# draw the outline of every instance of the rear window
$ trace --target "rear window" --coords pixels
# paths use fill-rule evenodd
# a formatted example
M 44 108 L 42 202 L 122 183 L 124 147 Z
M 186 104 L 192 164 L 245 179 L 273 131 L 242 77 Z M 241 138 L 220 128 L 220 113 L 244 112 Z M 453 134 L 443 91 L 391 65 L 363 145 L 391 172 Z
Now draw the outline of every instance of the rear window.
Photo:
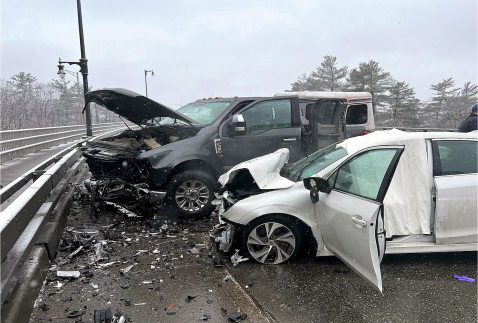
M 433 142 L 434 146 L 434 176 L 454 175 L 476 173 L 477 173 L 477 158 L 478 142 L 476 141 L 455 140 L 439 141 L 438 140 Z
M 367 105 L 363 104 L 365 105 L 352 105 L 348 107 L 346 117 L 346 124 L 352 125 L 355 124 L 365 124 L 367 121 Z

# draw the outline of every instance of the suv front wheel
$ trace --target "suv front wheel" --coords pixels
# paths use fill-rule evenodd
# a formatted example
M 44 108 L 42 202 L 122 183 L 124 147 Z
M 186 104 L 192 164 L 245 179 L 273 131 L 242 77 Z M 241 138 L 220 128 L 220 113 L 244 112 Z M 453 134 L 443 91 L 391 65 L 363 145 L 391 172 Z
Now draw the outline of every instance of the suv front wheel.
M 213 176 L 206 172 L 198 170 L 191 170 L 176 174 L 167 185 L 167 200 L 168 204 L 178 211 L 179 214 L 183 216 L 191 216 L 195 217 L 205 215 L 211 211 L 214 207 L 211 203 L 214 198 L 214 191 L 218 185 Z

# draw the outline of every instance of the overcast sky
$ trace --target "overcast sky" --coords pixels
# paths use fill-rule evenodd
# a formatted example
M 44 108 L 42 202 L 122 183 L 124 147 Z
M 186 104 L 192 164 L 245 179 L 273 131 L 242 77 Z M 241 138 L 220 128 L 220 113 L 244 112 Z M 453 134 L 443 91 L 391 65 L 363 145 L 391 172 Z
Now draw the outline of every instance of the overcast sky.
M 325 55 L 335 55 L 340 66 L 357 67 L 359 62 L 375 60 L 398 81 L 405 81 L 413 87 L 420 99 L 427 99 L 431 94 L 430 85 L 452 76 L 460 87 L 467 81 L 477 83 L 477 0 L 363 0 L 359 1 L 321 0 L 310 1 L 208 0 L 191 1 L 173 0 L 166 1 L 152 0 L 83 0 L 82 5 L 86 50 L 89 67 L 89 83 L 93 88 L 120 87 L 145 94 L 144 69 L 154 69 L 155 77 L 148 76 L 148 96 L 164 104 L 175 107 L 206 96 L 268 96 L 287 89 L 302 73 L 309 73 L 319 65 Z M 6 79 L 21 71 L 29 72 L 45 83 L 56 77 L 58 57 L 76 62 L 80 57 L 76 0 L 1 0 L 1 78 Z M 71 71 L 79 71 L 77 66 L 67 67 Z

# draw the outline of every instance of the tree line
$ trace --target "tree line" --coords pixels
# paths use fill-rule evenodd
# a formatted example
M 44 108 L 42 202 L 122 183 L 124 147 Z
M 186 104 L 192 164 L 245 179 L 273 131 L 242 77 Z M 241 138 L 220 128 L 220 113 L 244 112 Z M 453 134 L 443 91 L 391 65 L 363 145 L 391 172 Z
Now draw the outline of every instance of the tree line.
M 78 82 L 72 83 L 66 79 L 60 80 L 53 80 L 46 84 L 38 81 L 37 78 L 29 73 L 21 72 L 8 79 L 10 80 L 1 79 L 0 87 L 1 95 L 1 117 L 0 130 L 7 130 L 33 128 L 85 124 L 86 117 L 82 112 L 84 105 L 84 96 L 83 85 Z M 96 104 L 91 104 L 92 123 L 115 122 L 120 121 L 117 116 L 107 110 Z
M 477 85 L 467 81 L 462 87 L 456 86 L 454 78 L 450 77 L 430 86 L 433 93 L 429 99 L 423 101 L 418 99 L 414 90 L 408 83 L 394 79 L 389 72 L 384 71 L 377 61 L 360 62 L 358 67 L 350 69 L 346 66 L 339 66 L 336 57 L 327 55 L 316 69 L 308 74 L 302 74 L 297 81 L 291 83 L 291 89 L 286 91 L 363 91 L 372 93 L 376 125 L 381 126 L 437 128 L 458 128 L 459 124 L 471 113 L 471 106 L 477 102 L 478 96 L 478 90 Z

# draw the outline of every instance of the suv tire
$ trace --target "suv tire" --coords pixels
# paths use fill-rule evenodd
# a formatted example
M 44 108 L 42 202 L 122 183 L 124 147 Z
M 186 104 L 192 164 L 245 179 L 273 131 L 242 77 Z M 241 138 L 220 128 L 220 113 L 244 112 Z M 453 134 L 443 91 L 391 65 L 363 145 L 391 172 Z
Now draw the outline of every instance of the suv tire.
M 211 203 L 215 197 L 214 192 L 218 187 L 218 183 L 211 174 L 201 170 L 190 170 L 175 174 L 166 187 L 166 203 L 170 206 L 182 216 L 195 217 L 203 216 L 212 211 L 214 207 Z

